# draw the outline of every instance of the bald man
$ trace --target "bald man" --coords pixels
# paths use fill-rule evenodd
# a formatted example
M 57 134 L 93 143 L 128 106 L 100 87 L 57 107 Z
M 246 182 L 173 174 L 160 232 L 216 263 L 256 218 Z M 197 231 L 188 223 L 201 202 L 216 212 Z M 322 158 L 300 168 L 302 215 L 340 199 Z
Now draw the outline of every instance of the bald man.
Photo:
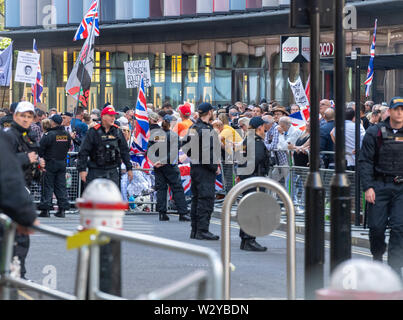
M 320 101 L 319 109 L 320 117 L 320 126 L 321 126 L 327 123 L 324 117 L 325 111 L 331 108 L 331 104 L 330 100 L 326 99 L 324 99 Z
M 328 108 L 324 113 L 324 117 L 325 123 L 320 126 L 320 151 L 334 151 L 334 144 L 329 133 L 334 129 L 335 111 L 333 108 Z M 321 154 L 321 158 L 323 162 L 324 168 L 334 168 L 334 156 L 330 154 Z

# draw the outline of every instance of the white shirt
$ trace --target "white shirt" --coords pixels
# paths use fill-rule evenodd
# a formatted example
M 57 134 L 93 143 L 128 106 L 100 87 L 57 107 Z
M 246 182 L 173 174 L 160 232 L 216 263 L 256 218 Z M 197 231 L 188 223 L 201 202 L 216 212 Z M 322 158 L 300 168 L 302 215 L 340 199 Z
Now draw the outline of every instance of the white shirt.
M 356 149 L 355 146 L 355 122 L 354 122 L 350 120 L 346 120 L 345 123 L 345 147 L 347 166 L 355 166 L 355 155 L 351 153 Z M 365 130 L 361 123 L 360 128 L 360 147 L 361 149 L 362 142 L 365 135 Z M 332 133 L 335 137 L 335 127 L 332 131 Z
M 290 129 L 282 134 L 279 134 L 279 139 L 277 147 L 278 150 L 288 150 L 288 145 L 289 143 L 295 145 L 296 142 L 303 132 L 299 129 L 297 127 L 291 126 Z

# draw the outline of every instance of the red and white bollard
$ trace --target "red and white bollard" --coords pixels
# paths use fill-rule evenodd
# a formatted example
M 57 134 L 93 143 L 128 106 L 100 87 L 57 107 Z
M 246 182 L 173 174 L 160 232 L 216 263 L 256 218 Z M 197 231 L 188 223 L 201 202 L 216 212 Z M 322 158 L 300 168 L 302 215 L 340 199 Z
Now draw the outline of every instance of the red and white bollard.
M 128 203 L 123 201 L 121 193 L 115 183 L 110 180 L 104 179 L 96 179 L 87 186 L 81 198 L 77 200 L 77 206 L 80 210 L 81 222 L 81 226 L 85 229 L 94 229 L 101 226 L 119 229 L 123 229 L 123 217 L 126 211 L 129 207 Z M 109 244 L 100 247 L 100 276 L 99 280 L 100 290 L 103 292 L 118 296 L 121 296 L 121 242 L 116 240 L 111 240 Z
M 89 184 L 85 190 L 81 198 L 77 200 L 77 207 L 79 208 L 81 217 L 80 221 L 83 228 L 88 229 L 96 228 L 100 226 L 113 228 L 116 229 L 123 229 L 123 218 L 125 211 L 129 208 L 128 203 L 123 201 L 120 191 L 116 185 L 111 180 L 103 179 L 96 179 Z
M 387 265 L 380 262 L 360 259 L 351 259 L 339 265 L 332 274 L 329 288 L 317 290 L 316 293 L 317 300 L 403 300 L 403 286 L 400 278 L 394 270 Z

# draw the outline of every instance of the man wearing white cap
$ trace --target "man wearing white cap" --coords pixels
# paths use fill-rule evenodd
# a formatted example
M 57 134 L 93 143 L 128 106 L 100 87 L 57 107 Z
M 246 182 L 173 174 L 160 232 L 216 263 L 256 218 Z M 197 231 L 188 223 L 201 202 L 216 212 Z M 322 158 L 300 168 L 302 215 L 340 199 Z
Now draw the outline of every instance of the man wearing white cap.
M 38 144 L 36 143 L 34 138 L 31 138 L 31 134 L 30 127 L 34 120 L 35 110 L 33 105 L 27 101 L 23 101 L 18 103 L 12 120 L 11 127 L 4 129 L 13 151 L 16 155 L 24 174 L 26 185 L 28 188 L 33 180 L 39 181 L 41 172 L 45 166 L 44 160 L 38 157 Z M 15 255 L 19 258 L 21 265 L 21 278 L 25 278 L 26 271 L 25 266 L 25 260 L 28 253 L 30 240 L 28 235 L 17 234 L 16 239 L 17 245 L 15 251 Z

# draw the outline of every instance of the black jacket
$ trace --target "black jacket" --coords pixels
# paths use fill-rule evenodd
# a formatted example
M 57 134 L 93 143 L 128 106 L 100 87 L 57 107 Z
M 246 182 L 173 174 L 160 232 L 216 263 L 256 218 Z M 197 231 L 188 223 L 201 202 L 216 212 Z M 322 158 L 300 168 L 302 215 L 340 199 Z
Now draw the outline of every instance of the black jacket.
M 248 155 L 248 151 L 247 146 L 248 139 L 246 137 L 243 142 L 243 155 L 244 159 L 251 159 L 254 164 L 254 171 L 249 175 L 239 175 L 240 179 L 243 180 L 250 177 L 262 176 L 266 176 L 269 172 L 269 166 L 270 154 L 266 147 L 264 143 L 264 139 L 261 137 L 255 134 L 254 140 L 255 146 L 255 152 L 254 156 Z M 245 168 L 249 165 L 247 161 L 244 163 L 239 165 L 239 168 Z
M 147 155 L 153 163 L 154 162 L 159 161 L 163 164 L 171 164 L 173 165 L 178 164 L 180 141 L 179 136 L 174 132 L 170 130 L 167 131 L 162 129 L 159 125 L 151 124 L 150 127 L 150 133 L 151 133 L 148 145 Z M 160 153 L 159 151 L 163 151 Z
M 106 134 L 105 129 L 99 124 L 93 127 L 88 131 L 82 144 L 78 156 L 78 162 L 77 166 L 78 172 L 86 171 L 87 167 L 92 168 L 106 169 L 111 169 L 119 167 L 122 163 L 116 163 L 115 165 L 108 167 L 99 167 L 96 163 L 96 156 L 97 150 L 101 142 L 101 139 L 98 130 L 101 130 L 101 134 Z M 127 142 L 118 126 L 113 125 L 107 134 L 111 136 L 117 137 L 118 145 L 120 152 L 120 157 L 126 167 L 128 171 L 132 169 L 132 164 L 130 159 L 129 148 Z
M 4 133 L 0 131 L 0 209 L 13 220 L 19 224 L 25 226 L 32 226 L 37 216 L 34 205 L 26 188 L 22 170 L 8 142 L 9 137 Z
M 12 150 L 15 154 L 22 169 L 24 173 L 27 184 L 28 185 L 30 184 L 33 178 L 33 168 L 38 165 L 31 164 L 27 153 L 34 152 L 39 153 L 39 144 L 35 140 L 30 129 L 26 129 L 22 127 L 15 122 L 12 122 L 11 127 L 3 129 L 10 144 Z
M 45 133 L 40 141 L 39 156 L 47 161 L 52 160 L 65 160 L 68 152 L 71 145 L 71 137 L 66 130 L 61 126 L 57 126 L 59 127 L 52 128 L 47 132 Z
M 218 163 L 220 163 L 221 155 L 221 146 L 219 138 L 217 133 L 209 123 L 205 123 L 199 118 L 196 123 L 189 128 L 188 133 L 185 139 L 186 143 L 185 144 L 187 152 L 188 157 L 190 157 L 192 162 L 192 166 L 196 165 L 200 165 L 204 167 L 209 170 L 216 172 L 218 168 Z M 199 153 L 198 158 L 193 154 L 192 156 L 192 148 L 188 149 L 187 148 L 192 146 L 194 148 L 198 147 Z M 203 131 L 207 137 L 209 133 L 210 135 L 209 143 L 205 142 L 203 145 Z
M 382 141 L 381 127 L 385 126 L 386 128 L 391 129 L 389 118 L 382 122 L 381 122 L 368 128 L 364 137 L 359 158 L 359 171 L 362 185 L 364 192 L 373 187 L 376 176 L 382 174 L 382 168 L 379 168 L 379 153 Z M 403 151 L 399 146 L 399 151 L 395 154 L 387 154 L 386 156 L 396 159 L 396 161 L 401 162 Z M 403 128 L 396 133 L 396 136 L 403 137 Z M 390 169 L 394 170 L 398 170 L 397 166 L 390 164 Z M 403 142 L 399 142 L 402 143 L 402 149 L 403 147 Z M 398 171 L 394 174 L 398 174 Z

